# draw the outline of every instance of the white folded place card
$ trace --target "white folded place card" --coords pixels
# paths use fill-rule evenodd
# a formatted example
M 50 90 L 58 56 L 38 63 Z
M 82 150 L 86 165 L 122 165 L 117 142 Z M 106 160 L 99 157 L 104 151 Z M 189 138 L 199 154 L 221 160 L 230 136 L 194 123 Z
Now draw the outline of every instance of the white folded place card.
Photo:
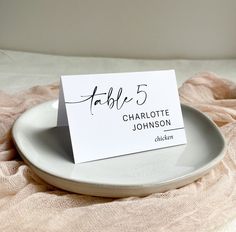
M 61 79 L 57 126 L 69 126 L 70 135 L 75 164 L 78 163 L 128 154 L 172 146 L 186 144 L 186 137 L 184 127 L 175 74 L 174 70 L 121 73 L 95 74 L 82 75 L 62 76 Z

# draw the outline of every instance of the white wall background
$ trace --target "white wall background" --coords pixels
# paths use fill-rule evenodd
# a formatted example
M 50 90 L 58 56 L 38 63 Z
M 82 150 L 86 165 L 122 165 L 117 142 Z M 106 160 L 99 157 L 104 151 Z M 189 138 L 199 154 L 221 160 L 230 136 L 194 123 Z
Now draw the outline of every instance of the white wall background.
M 0 0 L 0 48 L 5 49 L 29 51 L 47 53 L 70 55 L 119 57 L 150 58 L 236 58 L 236 0 L 231 0 Z

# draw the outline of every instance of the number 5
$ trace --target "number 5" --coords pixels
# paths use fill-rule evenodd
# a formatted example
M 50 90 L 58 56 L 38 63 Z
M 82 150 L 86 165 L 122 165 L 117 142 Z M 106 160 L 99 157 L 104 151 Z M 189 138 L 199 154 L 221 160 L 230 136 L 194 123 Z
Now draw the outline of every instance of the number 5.
M 147 84 L 139 84 L 141 85 L 136 85 L 138 86 L 137 90 L 137 94 L 143 94 L 144 96 L 144 97 L 142 101 L 137 100 L 136 102 L 138 105 L 142 105 L 146 102 L 147 96 L 147 95 L 146 91 L 142 90 L 140 90 L 140 87 L 145 86 L 147 86 Z

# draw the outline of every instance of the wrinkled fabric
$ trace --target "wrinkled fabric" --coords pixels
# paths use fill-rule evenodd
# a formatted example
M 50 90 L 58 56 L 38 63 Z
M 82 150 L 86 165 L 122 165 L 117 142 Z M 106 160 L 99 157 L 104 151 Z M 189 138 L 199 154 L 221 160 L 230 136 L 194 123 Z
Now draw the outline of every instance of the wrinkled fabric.
M 26 231 L 84 231 L 88 232 L 95 231 L 130 231 L 172 231 L 176 232 L 181 231 L 214 231 L 228 221 L 236 217 L 236 113 L 236 84 L 223 79 L 212 73 L 202 73 L 186 81 L 179 90 L 181 102 L 194 107 L 203 112 L 217 124 L 224 135 L 227 142 L 227 148 L 225 158 L 207 174 L 193 183 L 178 189 L 174 189 L 163 193 L 155 193 L 145 197 L 132 197 L 120 199 L 113 199 L 80 195 L 60 190 L 44 182 L 21 160 L 12 141 L 11 134 L 11 129 L 14 122 L 24 111 L 35 105 L 58 97 L 58 85 L 52 85 L 35 87 L 23 92 L 11 95 L 0 91 L 0 230 L 5 232 Z

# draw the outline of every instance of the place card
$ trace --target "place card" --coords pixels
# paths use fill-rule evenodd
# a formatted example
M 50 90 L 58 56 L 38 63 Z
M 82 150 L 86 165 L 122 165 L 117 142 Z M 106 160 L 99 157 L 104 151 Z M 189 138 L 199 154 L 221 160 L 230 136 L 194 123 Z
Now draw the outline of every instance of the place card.
M 113 73 L 61 76 L 57 126 L 69 126 L 70 136 L 75 163 L 79 163 L 145 151 L 179 145 L 186 144 L 186 138 L 175 74 L 174 70 L 164 70 L 160 71 L 133 72 L 125 73 Z

